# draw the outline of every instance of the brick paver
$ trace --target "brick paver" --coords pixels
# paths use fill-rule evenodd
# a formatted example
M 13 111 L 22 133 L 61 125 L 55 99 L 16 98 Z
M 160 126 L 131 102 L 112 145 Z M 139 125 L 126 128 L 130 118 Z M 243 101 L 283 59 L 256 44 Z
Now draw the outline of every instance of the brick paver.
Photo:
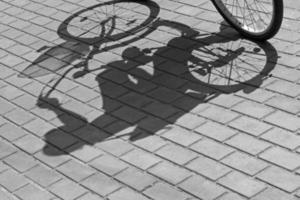
M 103 4 L 104 0 L 45 0 L 41 1 L 27 0 L 2 0 L 0 6 L 0 199 L 7 200 L 203 200 L 293 200 L 300 199 L 300 2 L 293 0 L 285 0 L 285 18 L 280 32 L 266 44 L 261 44 L 241 38 L 225 24 L 209 0 L 186 1 L 172 0 L 154 0 L 145 4 L 134 1 L 114 11 L 121 11 L 122 17 L 130 17 L 121 22 L 118 17 L 99 23 L 106 8 L 95 7 L 96 15 L 87 7 Z M 146 24 L 145 29 L 138 28 L 126 33 L 127 27 L 134 27 L 149 15 L 149 7 L 153 15 L 149 20 L 156 23 Z M 256 77 L 245 84 L 234 82 L 234 76 L 246 79 L 250 76 Z M 228 71 L 230 65 L 232 78 L 228 79 L 226 74 L 219 75 L 223 69 Z M 203 66 L 214 66 L 215 73 L 207 73 Z M 233 55 L 228 61 L 224 55 L 229 53 Z M 103 28 L 103 32 L 98 32 L 97 26 Z M 252 71 L 244 72 L 250 66 Z M 94 22 L 87 21 L 93 16 Z M 111 36 L 118 33 L 119 38 Z M 83 70 L 85 65 L 90 71 Z M 269 76 L 263 77 L 266 72 Z M 239 55 L 241 49 L 245 50 Z

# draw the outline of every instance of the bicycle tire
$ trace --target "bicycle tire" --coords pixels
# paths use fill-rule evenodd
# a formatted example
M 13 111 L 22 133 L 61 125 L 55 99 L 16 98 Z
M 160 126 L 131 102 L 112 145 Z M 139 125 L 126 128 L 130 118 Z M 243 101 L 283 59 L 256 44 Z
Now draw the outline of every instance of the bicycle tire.
M 260 14 L 265 14 L 267 17 L 265 9 L 266 1 L 262 2 L 261 0 L 257 1 L 253 0 L 212 0 L 213 3 L 217 10 L 230 25 L 242 35 L 247 38 L 259 41 L 264 41 L 269 39 L 276 35 L 280 28 L 282 23 L 283 17 L 283 0 L 269 0 L 270 4 L 266 6 L 271 7 L 270 11 L 271 17 L 266 26 L 261 30 L 257 27 L 257 30 L 249 25 L 248 25 L 246 20 L 244 18 L 249 16 L 245 16 L 248 11 L 250 20 L 256 19 L 254 18 L 259 18 L 256 26 L 262 26 L 263 22 L 261 22 L 267 18 L 265 17 L 261 17 Z M 248 8 L 243 8 L 239 13 L 237 9 L 242 9 L 238 6 L 244 2 L 244 7 Z M 262 11 L 255 5 L 257 9 L 253 8 L 252 5 L 253 4 L 260 4 Z M 251 6 L 250 8 L 247 2 L 252 2 Z M 252 16 L 252 12 L 256 13 L 256 16 Z M 234 2 L 229 5 L 227 2 Z

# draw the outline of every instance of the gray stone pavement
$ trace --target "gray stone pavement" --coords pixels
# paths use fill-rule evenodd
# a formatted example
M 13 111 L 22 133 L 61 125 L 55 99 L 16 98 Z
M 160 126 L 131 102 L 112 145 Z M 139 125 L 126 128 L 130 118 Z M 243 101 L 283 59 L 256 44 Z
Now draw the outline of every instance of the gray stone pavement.
M 122 16 L 100 23 L 99 10 L 112 12 L 112 4 L 99 0 L 1 0 L 0 5 L 0 150 L 0 199 L 49 200 L 104 200 L 196 200 L 290 200 L 300 199 L 300 22 L 300 0 L 285 0 L 285 16 L 282 30 L 269 43 L 259 44 L 241 38 L 227 26 L 208 0 L 169 1 L 163 0 L 146 4 L 130 2 L 121 4 L 114 10 Z M 215 66 L 213 73 L 206 73 L 209 66 Z

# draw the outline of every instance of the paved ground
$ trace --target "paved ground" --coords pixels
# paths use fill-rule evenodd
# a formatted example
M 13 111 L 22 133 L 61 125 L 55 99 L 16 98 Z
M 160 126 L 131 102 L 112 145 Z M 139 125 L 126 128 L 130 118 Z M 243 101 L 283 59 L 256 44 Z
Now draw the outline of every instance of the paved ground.
M 49 200 L 59 199 L 94 200 L 99 199 L 122 200 L 150 199 L 157 200 L 238 200 L 242 199 L 265 200 L 288 200 L 300 198 L 300 119 L 300 2 L 293 0 L 285 0 L 286 14 L 281 32 L 266 44 L 258 44 L 239 38 L 237 34 L 226 26 L 208 0 L 171 1 L 165 0 L 145 5 L 130 3 L 123 9 L 117 8 L 123 18 L 113 18 L 100 24 L 92 8 L 83 9 L 98 4 L 102 0 L 1 0 L 0 5 L 0 71 L 0 199 Z M 136 24 L 151 16 L 145 23 L 148 27 L 143 29 Z M 95 6 L 94 10 L 110 11 L 111 5 L 107 4 L 106 8 Z M 211 65 L 215 69 L 208 74 Z

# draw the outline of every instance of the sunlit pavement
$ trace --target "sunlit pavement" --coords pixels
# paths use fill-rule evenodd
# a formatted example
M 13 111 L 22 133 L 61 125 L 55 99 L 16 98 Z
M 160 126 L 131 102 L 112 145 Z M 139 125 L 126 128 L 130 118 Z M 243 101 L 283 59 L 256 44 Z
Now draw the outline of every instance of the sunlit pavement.
M 243 39 L 222 20 L 209 0 L 188 1 L 124 2 L 115 3 L 98 0 L 1 0 L 0 5 L 0 160 L 0 200 L 20 199 L 29 200 L 104 200 L 197 200 L 294 200 L 300 198 L 300 25 L 300 1 L 285 0 L 285 17 L 281 31 L 274 38 L 263 44 Z

